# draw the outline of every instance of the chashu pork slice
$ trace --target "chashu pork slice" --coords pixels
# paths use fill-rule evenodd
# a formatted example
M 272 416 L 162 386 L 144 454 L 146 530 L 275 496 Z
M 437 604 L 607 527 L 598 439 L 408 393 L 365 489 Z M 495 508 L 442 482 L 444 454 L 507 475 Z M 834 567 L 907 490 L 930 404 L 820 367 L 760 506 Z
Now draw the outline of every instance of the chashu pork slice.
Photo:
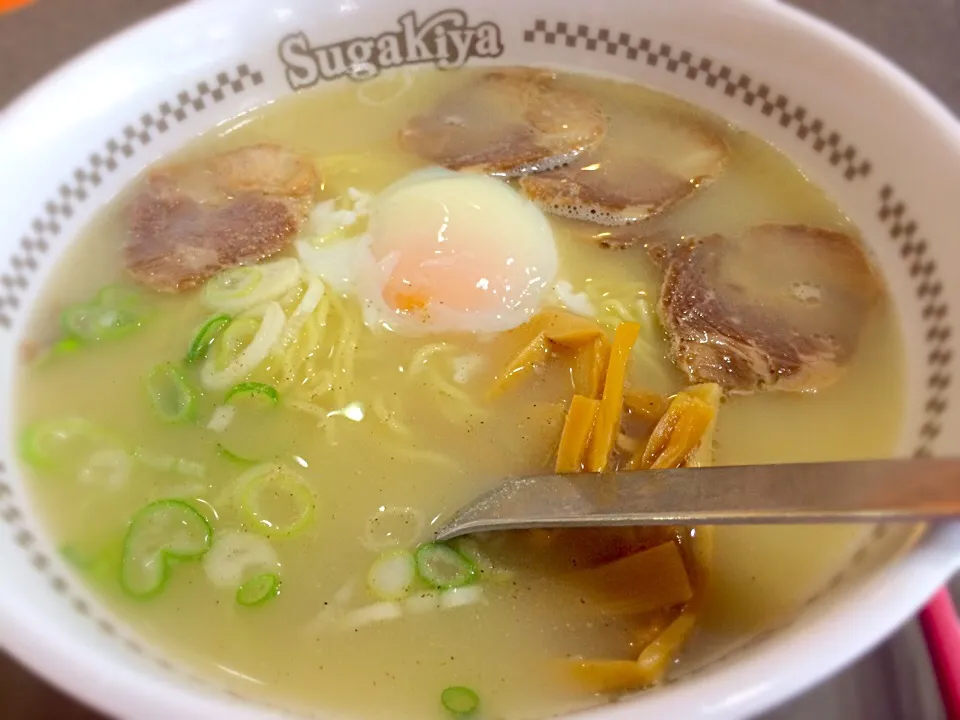
M 856 238 L 838 231 L 795 225 L 766 225 L 754 227 L 735 237 L 713 235 L 669 246 L 661 240 L 647 245 L 652 258 L 665 270 L 657 314 L 669 335 L 673 360 L 692 382 L 717 382 L 729 393 L 749 393 L 762 390 L 809 391 L 827 387 L 836 380 L 856 349 L 866 317 L 884 293 L 880 281 Z
M 124 250 L 127 269 L 137 281 L 161 292 L 181 292 L 197 286 L 222 269 L 260 261 L 286 248 L 303 225 L 312 205 L 319 181 L 314 165 L 309 159 L 276 145 L 260 144 L 159 168 L 149 172 L 136 191 L 128 210 L 128 237 Z
M 486 73 L 474 81 L 447 94 L 429 111 L 411 119 L 400 133 L 400 146 L 425 159 L 453 170 L 475 171 L 509 178 L 557 167 L 598 143 L 606 132 L 606 119 L 597 101 L 588 95 L 558 84 L 554 73 L 525 69 L 506 69 Z
M 711 181 L 723 171 L 728 155 L 728 147 L 719 130 L 705 121 L 681 112 L 660 107 L 621 113 L 613 117 L 603 142 L 564 167 L 522 178 L 520 184 L 522 191 L 545 211 L 561 216 L 609 226 L 620 226 L 632 224 L 662 212 Z M 612 244 L 621 247 L 633 240 L 628 236 L 623 236 L 626 242 Z

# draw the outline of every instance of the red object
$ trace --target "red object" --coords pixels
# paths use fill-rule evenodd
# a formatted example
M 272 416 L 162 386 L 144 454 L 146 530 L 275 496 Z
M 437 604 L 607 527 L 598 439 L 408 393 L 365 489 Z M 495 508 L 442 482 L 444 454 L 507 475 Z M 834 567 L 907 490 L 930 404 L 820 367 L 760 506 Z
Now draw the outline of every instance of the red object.
M 0 13 L 3 13 L 21 8 L 32 3 L 34 0 L 0 0 Z
M 947 589 L 941 588 L 921 612 L 919 618 L 933 665 L 948 720 L 960 720 L 960 623 L 954 603 Z

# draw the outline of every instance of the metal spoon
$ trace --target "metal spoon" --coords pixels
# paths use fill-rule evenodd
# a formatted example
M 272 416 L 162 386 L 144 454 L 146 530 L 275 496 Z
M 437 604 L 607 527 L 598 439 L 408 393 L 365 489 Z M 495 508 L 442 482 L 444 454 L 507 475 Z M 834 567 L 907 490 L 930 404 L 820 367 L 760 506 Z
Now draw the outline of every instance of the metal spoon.
M 960 517 L 960 459 L 946 458 L 739 466 L 535 476 L 512 479 L 463 508 L 435 534 L 438 540 L 448 540 L 461 535 L 485 531 L 553 527 L 585 527 L 635 525 L 864 522 L 933 520 Z

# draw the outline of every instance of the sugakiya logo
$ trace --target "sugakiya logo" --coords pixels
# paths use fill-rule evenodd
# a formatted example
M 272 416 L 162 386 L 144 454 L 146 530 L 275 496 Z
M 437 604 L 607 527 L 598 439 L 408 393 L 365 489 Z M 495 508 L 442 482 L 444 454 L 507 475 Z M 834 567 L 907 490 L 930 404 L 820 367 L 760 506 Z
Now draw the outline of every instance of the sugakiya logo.
M 345 76 L 358 80 L 364 80 L 377 76 L 382 70 L 412 64 L 432 63 L 443 70 L 462 67 L 470 57 L 497 58 L 503 51 L 499 27 L 487 21 L 470 27 L 466 13 L 459 10 L 444 10 L 433 15 L 418 24 L 415 12 L 406 13 L 397 20 L 398 30 L 383 33 L 374 37 L 360 37 L 324 46 L 312 46 L 306 33 L 300 32 L 289 35 L 279 43 L 279 55 L 286 68 L 286 78 L 291 88 L 296 90 L 313 86 L 322 80 L 330 81 Z

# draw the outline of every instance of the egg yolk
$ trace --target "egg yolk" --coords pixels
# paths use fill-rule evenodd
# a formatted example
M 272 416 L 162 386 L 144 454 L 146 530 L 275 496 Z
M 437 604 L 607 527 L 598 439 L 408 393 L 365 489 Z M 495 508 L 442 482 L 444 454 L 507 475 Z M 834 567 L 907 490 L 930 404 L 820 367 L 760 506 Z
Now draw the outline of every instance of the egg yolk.
M 383 298 L 392 309 L 407 312 L 425 310 L 432 302 L 461 312 L 496 312 L 506 304 L 504 300 L 510 298 L 512 286 L 521 286 L 522 276 L 514 279 L 509 257 L 498 263 L 488 256 L 478 256 L 470 249 L 488 246 L 483 237 L 474 237 L 470 231 L 459 234 L 440 231 L 435 238 L 423 235 L 400 237 L 389 248 L 403 248 L 397 251 L 386 248 L 381 260 L 395 252 L 396 263 L 383 287 Z
M 384 273 L 380 285 L 384 302 L 394 312 L 417 316 L 425 323 L 452 324 L 441 319 L 442 314 L 457 316 L 456 329 L 502 329 L 520 324 L 537 309 L 540 295 L 556 274 L 557 256 L 550 226 L 538 209 L 504 183 L 487 177 L 444 172 L 417 180 L 411 179 L 384 193 L 371 209 L 371 252 Z M 476 327 L 470 327 L 465 318 L 475 319 Z

